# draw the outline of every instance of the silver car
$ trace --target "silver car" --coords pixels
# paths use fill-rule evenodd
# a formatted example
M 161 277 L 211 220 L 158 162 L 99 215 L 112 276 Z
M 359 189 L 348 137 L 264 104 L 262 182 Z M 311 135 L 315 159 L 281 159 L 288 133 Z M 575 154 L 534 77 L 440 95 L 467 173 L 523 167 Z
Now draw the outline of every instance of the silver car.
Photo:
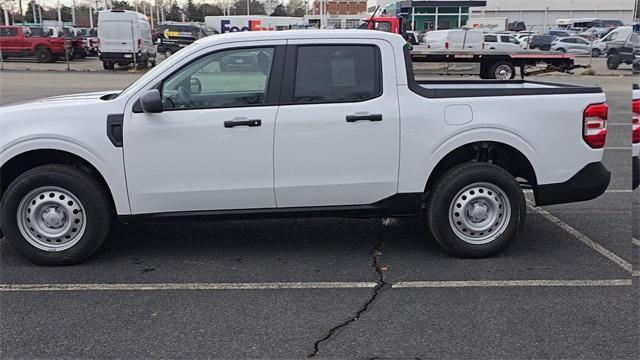
M 592 53 L 593 47 L 590 42 L 580 37 L 574 36 L 569 37 L 564 37 L 558 39 L 552 43 L 551 50 L 569 53 L 579 54 L 583 54 L 588 55 Z

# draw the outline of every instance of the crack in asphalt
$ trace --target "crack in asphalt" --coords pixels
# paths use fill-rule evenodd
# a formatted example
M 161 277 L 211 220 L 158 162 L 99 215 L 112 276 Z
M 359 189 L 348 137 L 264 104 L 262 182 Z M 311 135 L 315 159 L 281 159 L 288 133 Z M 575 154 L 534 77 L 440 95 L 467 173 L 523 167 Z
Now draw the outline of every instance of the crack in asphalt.
M 393 219 L 386 218 L 381 221 L 380 228 L 377 237 L 377 242 L 371 252 L 371 265 L 377 274 L 376 285 L 373 289 L 371 296 L 355 314 L 355 315 L 330 329 L 325 336 L 314 343 L 314 349 L 308 356 L 308 358 L 312 358 L 318 355 L 320 346 L 324 342 L 329 340 L 339 331 L 358 319 L 367 311 L 369 307 L 377 298 L 380 293 L 390 287 L 389 283 L 385 282 L 384 277 L 384 272 L 388 270 L 388 266 L 382 266 L 379 259 L 382 254 L 381 250 L 384 240 L 384 236 L 385 228 L 389 226 L 393 223 Z

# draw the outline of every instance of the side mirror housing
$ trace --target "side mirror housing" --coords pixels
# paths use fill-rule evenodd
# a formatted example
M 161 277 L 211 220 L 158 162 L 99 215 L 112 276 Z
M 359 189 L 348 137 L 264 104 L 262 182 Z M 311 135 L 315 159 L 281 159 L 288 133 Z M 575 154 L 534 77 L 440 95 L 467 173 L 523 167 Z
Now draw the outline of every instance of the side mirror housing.
M 152 89 L 143 94 L 140 98 L 140 103 L 142 110 L 146 113 L 160 113 L 163 111 L 163 107 L 162 98 L 159 89 Z

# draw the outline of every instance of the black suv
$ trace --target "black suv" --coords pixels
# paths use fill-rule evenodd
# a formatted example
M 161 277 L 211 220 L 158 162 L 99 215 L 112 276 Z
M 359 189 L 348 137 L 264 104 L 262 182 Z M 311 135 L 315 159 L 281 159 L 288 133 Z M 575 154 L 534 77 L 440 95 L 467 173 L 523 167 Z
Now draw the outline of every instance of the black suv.
M 625 40 L 616 40 L 607 42 L 607 46 L 606 50 L 607 54 L 607 67 L 611 70 L 616 70 L 622 63 L 632 65 L 636 53 L 640 52 L 640 34 L 636 33 L 632 33 Z

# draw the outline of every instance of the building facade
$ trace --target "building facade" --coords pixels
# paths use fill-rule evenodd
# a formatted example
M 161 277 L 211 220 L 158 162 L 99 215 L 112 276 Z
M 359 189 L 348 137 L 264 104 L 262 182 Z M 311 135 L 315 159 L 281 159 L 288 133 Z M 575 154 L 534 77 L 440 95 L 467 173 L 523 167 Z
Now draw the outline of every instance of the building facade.
M 528 27 L 534 30 L 541 30 L 555 26 L 556 20 L 560 19 L 583 18 L 594 18 L 604 20 L 616 19 L 628 24 L 633 23 L 638 0 L 514 0 L 487 0 L 485 6 L 471 8 L 470 17 L 505 17 L 512 21 L 524 21 Z
M 338 15 L 350 15 L 366 13 L 367 11 L 367 0 L 328 0 L 326 1 L 315 1 L 310 11 L 311 15 L 319 15 L 321 12 L 321 6 L 324 6 L 325 14 Z

